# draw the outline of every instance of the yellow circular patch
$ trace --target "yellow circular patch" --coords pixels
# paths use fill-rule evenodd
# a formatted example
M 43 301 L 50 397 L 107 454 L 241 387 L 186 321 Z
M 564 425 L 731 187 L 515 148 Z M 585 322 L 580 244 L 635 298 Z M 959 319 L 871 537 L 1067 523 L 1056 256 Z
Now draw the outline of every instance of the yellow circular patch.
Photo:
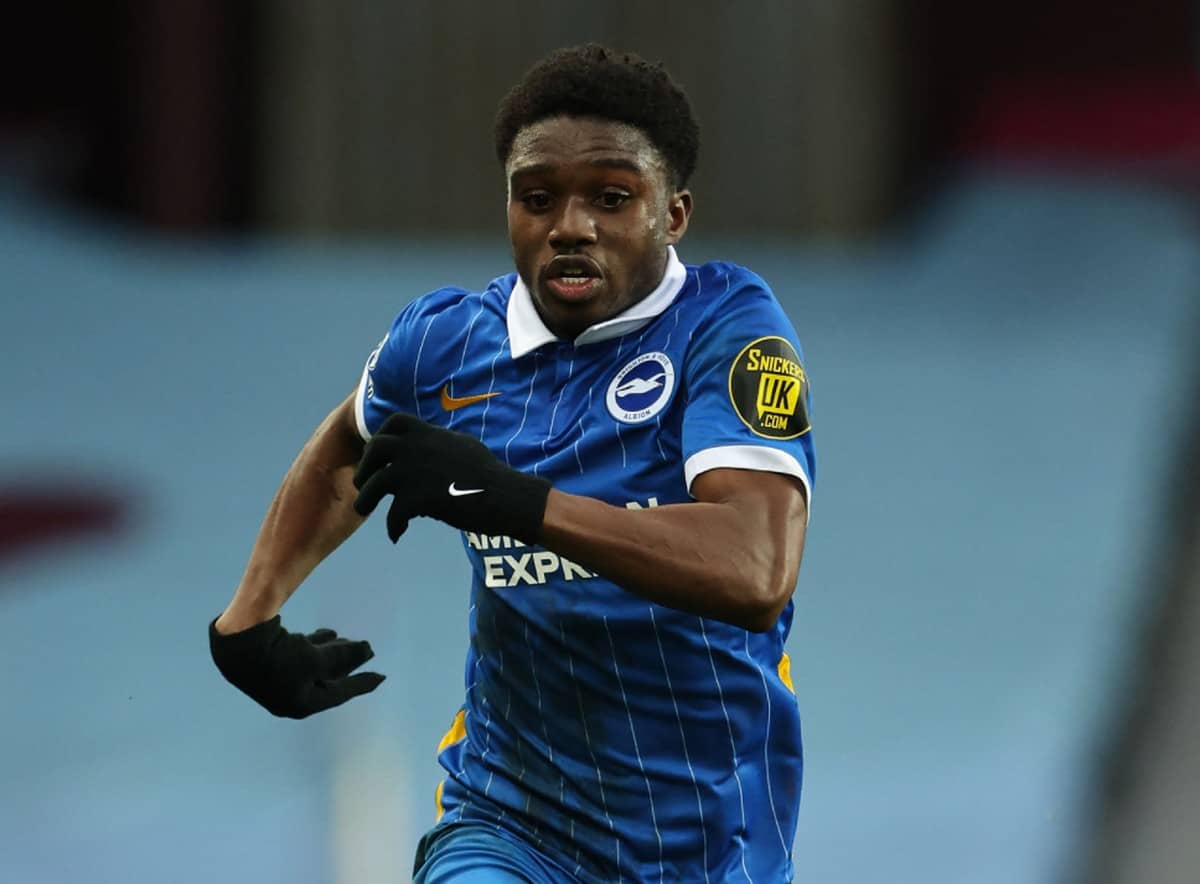
M 762 437 L 783 440 L 797 438 L 810 430 L 807 409 L 808 378 L 795 349 L 784 337 L 766 336 L 752 341 L 741 350 L 731 365 L 729 376 L 729 395 L 736 413 L 751 431 Z

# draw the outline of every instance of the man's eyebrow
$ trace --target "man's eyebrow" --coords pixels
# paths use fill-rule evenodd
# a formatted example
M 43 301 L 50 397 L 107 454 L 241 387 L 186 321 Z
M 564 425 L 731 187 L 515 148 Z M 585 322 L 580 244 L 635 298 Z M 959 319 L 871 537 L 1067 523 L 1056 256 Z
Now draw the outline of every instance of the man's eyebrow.
M 597 168 L 607 168 L 623 170 L 644 174 L 645 170 L 641 165 L 631 159 L 620 157 L 601 157 L 588 161 L 588 165 Z M 514 179 L 519 176 L 543 174 L 553 172 L 557 168 L 554 164 L 546 163 L 536 163 L 514 167 L 510 176 Z
M 543 174 L 554 170 L 554 166 L 547 163 L 538 163 L 519 166 L 515 167 L 511 173 L 510 178 L 515 178 L 521 175 L 530 175 Z

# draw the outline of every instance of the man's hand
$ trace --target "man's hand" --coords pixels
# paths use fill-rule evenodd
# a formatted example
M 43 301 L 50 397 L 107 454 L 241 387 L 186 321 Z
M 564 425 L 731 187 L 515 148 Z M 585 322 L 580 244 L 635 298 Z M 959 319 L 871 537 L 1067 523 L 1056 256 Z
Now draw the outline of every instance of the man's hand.
M 215 619 L 209 626 L 210 651 L 217 667 L 228 681 L 276 716 L 299 719 L 341 704 L 354 697 L 374 690 L 386 677 L 376 672 L 351 673 L 374 656 L 369 643 L 339 638 L 334 630 L 321 629 L 306 636 L 282 629 L 279 615 L 243 631 L 224 635 L 218 632 Z
M 353 506 L 360 515 L 369 515 L 385 495 L 395 495 L 387 517 L 388 536 L 396 543 L 414 516 L 429 516 L 463 530 L 512 537 L 531 543 L 539 539 L 550 487 L 549 481 L 514 470 L 497 459 L 484 444 L 472 436 L 432 426 L 413 416 L 400 413 L 391 415 L 368 443 L 353 480 L 360 491 Z

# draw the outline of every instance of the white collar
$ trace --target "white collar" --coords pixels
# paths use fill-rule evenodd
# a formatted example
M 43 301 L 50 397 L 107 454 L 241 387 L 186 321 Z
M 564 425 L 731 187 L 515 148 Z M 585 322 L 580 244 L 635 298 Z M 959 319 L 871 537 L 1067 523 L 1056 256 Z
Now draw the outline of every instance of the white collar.
M 686 278 L 686 269 L 677 256 L 673 246 L 668 246 L 668 259 L 664 276 L 656 288 L 647 296 L 615 316 L 590 326 L 574 339 L 575 346 L 611 339 L 639 329 L 666 310 L 674 300 L 682 288 Z M 556 336 L 546 327 L 537 311 L 527 287 L 518 276 L 507 306 L 507 324 L 512 358 L 516 359 L 547 343 L 556 340 Z

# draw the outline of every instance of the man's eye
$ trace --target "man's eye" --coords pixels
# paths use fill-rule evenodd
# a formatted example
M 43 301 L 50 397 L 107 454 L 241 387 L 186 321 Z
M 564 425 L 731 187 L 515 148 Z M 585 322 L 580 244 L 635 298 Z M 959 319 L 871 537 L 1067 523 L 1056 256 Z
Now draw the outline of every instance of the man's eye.
M 598 196 L 596 201 L 599 206 L 606 209 L 615 209 L 619 208 L 630 198 L 629 194 L 622 191 L 604 191 Z
M 533 211 L 542 211 L 550 207 L 550 195 L 544 192 L 532 192 L 521 196 L 521 201 L 527 208 Z

